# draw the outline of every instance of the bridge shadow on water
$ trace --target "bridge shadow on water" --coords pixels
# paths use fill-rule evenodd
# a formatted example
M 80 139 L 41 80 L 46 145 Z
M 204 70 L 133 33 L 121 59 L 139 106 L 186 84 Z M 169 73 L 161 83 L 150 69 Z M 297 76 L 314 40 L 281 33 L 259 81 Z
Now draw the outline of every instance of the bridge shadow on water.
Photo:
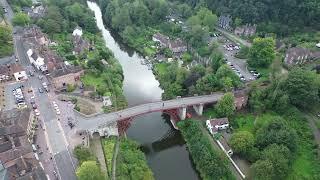
M 150 144 L 142 144 L 141 147 L 140 147 L 143 152 L 147 154 L 151 154 L 163 151 L 164 150 L 169 149 L 175 146 L 182 146 L 186 143 L 185 142 L 180 132 L 177 130 L 173 128 L 170 128 L 164 135 L 157 140 L 153 142 Z M 166 114 L 162 114 L 163 119 L 165 119 L 165 123 L 171 126 L 172 126 L 170 119 L 170 116 Z

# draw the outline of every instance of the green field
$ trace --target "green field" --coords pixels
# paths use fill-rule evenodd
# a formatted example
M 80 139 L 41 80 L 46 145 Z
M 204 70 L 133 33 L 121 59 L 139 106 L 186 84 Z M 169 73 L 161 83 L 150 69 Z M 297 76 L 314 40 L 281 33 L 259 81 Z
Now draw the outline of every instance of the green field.
M 238 131 L 247 131 L 253 133 L 254 133 L 254 127 L 255 117 L 253 115 L 249 114 L 237 114 L 232 120 L 233 125 L 237 132 Z

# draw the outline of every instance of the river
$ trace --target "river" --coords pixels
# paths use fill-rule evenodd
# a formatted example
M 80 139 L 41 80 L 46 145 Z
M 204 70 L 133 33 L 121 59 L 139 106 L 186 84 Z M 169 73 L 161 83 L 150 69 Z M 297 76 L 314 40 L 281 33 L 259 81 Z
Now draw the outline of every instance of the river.
M 169 118 L 159 113 L 152 113 L 141 116 L 135 118 L 127 133 L 128 138 L 135 140 L 141 144 L 146 156 L 149 166 L 152 170 L 156 179 L 161 180 L 195 180 L 199 179 L 198 175 L 192 163 L 184 141 L 179 131 L 175 130 L 170 123 Z M 159 82 L 158 82 L 150 69 L 149 71 L 147 66 L 141 64 L 142 57 L 125 46 L 118 38 L 105 28 L 102 18 L 101 10 L 95 2 L 88 2 L 89 8 L 94 12 L 98 27 L 102 32 L 103 37 L 106 41 L 106 45 L 114 54 L 121 64 L 124 74 L 124 80 L 123 84 L 124 94 L 128 102 L 128 105 L 131 106 L 148 102 L 157 101 L 161 100 L 161 95 L 163 91 L 159 86 Z

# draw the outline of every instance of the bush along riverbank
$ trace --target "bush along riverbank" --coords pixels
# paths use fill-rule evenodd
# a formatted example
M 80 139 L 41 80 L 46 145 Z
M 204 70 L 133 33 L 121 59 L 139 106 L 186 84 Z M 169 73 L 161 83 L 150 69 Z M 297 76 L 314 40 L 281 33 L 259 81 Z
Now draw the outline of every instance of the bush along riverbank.
M 119 152 L 117 157 L 116 174 L 116 179 L 121 180 L 154 180 L 153 174 L 150 168 L 148 167 L 144 153 L 140 150 L 138 144 L 135 142 L 131 140 L 123 138 L 120 139 L 120 143 Z
M 186 120 L 178 122 L 178 126 L 184 138 L 187 143 L 188 149 L 193 161 L 196 166 L 196 168 L 199 172 L 202 179 L 208 180 L 213 179 L 218 179 L 231 180 L 235 179 L 228 167 L 228 162 L 226 156 L 221 152 L 216 151 L 212 146 L 208 137 L 204 135 L 201 126 L 201 122 L 193 120 Z
M 93 14 L 86 5 L 86 1 L 75 2 L 70 0 L 61 2 L 59 1 L 51 0 L 47 3 L 48 7 L 48 11 L 45 16 L 34 21 L 34 23 L 41 27 L 43 31 L 47 33 L 51 39 L 57 44 L 51 47 L 64 61 L 68 61 L 70 64 L 82 66 L 85 70 L 85 74 L 81 79 L 85 88 L 89 88 L 94 89 L 94 92 L 90 94 L 91 97 L 104 96 L 110 96 L 112 101 L 112 106 L 104 109 L 107 112 L 117 109 L 121 109 L 127 106 L 127 103 L 122 91 L 123 73 L 122 68 L 118 61 L 115 58 L 113 54 L 106 46 L 101 34 L 98 29 Z M 74 35 L 75 31 L 80 38 L 75 38 Z

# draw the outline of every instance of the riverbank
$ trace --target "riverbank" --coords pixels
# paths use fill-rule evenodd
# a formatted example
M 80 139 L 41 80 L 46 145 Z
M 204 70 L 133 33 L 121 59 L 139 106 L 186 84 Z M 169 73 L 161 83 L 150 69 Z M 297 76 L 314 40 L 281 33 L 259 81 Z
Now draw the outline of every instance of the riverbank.
M 226 156 L 223 152 L 218 151 L 213 148 L 207 136 L 203 134 L 201 126 L 201 121 L 192 120 L 186 120 L 178 122 L 178 127 L 187 143 L 189 151 L 192 157 L 193 161 L 196 165 L 197 170 L 200 172 L 200 176 L 204 179 L 235 179 L 228 167 L 228 162 Z

